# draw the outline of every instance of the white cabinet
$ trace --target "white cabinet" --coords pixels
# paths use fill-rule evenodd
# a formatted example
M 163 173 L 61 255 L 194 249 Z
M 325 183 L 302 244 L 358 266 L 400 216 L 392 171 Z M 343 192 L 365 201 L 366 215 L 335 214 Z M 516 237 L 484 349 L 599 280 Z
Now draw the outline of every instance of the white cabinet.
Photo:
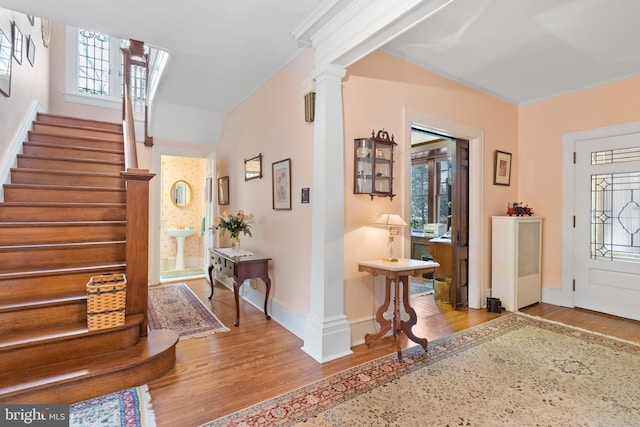
M 516 311 L 521 308 L 541 301 L 541 252 L 542 218 L 525 216 L 521 217 L 513 216 L 492 216 L 492 297 L 499 298 L 503 307 L 509 311 Z

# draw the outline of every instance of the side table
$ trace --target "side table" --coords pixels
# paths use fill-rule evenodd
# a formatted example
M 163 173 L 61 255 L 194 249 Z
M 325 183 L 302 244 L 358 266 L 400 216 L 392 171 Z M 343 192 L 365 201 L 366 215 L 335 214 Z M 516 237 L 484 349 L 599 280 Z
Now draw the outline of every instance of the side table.
M 435 270 L 440 265 L 436 262 L 407 259 L 400 259 L 396 262 L 379 260 L 364 261 L 359 262 L 358 271 L 368 272 L 374 276 L 378 275 L 386 277 L 385 298 L 383 304 L 376 310 L 376 320 L 380 326 L 380 330 L 375 334 L 365 334 L 365 342 L 370 346 L 371 342 L 381 338 L 392 328 L 397 348 L 398 359 L 402 360 L 400 345 L 398 335 L 403 331 L 408 338 L 422 346 L 426 352 L 428 339 L 416 337 L 411 330 L 417 321 L 417 314 L 410 304 L 409 285 L 408 277 L 413 275 L 420 276 L 426 273 L 433 272 L 435 278 Z M 393 322 L 384 318 L 384 314 L 390 305 L 392 283 L 394 288 L 394 307 Z M 400 284 L 402 284 L 402 297 L 404 309 L 409 315 L 409 320 L 404 322 L 401 318 L 400 307 Z

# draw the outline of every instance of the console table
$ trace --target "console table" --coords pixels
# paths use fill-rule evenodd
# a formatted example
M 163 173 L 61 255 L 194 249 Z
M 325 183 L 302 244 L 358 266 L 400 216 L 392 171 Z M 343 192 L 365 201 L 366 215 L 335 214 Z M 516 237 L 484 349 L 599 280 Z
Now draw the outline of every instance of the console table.
M 409 285 L 408 276 L 420 276 L 426 273 L 433 272 L 435 278 L 435 272 L 439 264 L 432 261 L 422 261 L 410 259 L 401 259 L 397 262 L 378 260 L 359 262 L 358 271 L 368 272 L 374 276 L 378 275 L 386 277 L 385 300 L 376 313 L 376 320 L 380 326 L 380 330 L 375 334 L 365 334 L 365 341 L 371 347 L 371 342 L 383 337 L 392 327 L 397 349 L 398 360 L 402 360 L 400 345 L 398 335 L 403 331 L 408 338 L 422 346 L 426 352 L 428 342 L 426 338 L 415 337 L 411 329 L 417 323 L 417 316 L 415 311 L 410 305 Z M 384 318 L 384 314 L 390 305 L 390 299 L 392 282 L 394 286 L 394 307 L 393 322 Z M 409 320 L 404 322 L 401 318 L 400 307 L 400 284 L 402 284 L 402 296 L 404 309 L 409 315 Z
M 242 250 L 235 252 L 230 248 L 218 248 L 214 249 L 210 249 L 210 261 L 208 271 L 211 284 L 211 294 L 209 299 L 212 299 L 214 291 L 214 284 L 212 273 L 214 268 L 228 276 L 233 278 L 233 282 L 236 310 L 236 316 L 235 327 L 239 326 L 239 289 L 245 280 L 259 278 L 263 280 L 266 286 L 266 290 L 264 304 L 264 313 L 268 321 L 271 318 L 267 310 L 267 304 L 271 285 L 271 281 L 268 275 L 268 263 L 271 258 L 258 255 Z

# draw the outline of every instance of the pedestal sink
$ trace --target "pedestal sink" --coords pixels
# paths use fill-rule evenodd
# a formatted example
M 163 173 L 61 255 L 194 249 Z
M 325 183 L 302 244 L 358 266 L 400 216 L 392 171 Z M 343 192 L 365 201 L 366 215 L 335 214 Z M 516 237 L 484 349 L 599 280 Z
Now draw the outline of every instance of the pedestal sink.
M 175 238 L 177 242 L 176 267 L 177 270 L 182 270 L 185 268 L 184 259 L 184 242 L 187 237 L 192 235 L 195 233 L 195 229 L 170 229 L 166 231 L 168 235 Z

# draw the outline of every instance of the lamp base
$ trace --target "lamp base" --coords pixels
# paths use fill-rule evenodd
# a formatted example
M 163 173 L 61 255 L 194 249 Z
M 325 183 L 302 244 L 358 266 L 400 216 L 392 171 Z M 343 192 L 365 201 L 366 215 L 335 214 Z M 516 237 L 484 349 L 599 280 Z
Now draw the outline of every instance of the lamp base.
M 398 258 L 383 258 L 382 260 L 386 262 L 397 262 L 399 261 Z

